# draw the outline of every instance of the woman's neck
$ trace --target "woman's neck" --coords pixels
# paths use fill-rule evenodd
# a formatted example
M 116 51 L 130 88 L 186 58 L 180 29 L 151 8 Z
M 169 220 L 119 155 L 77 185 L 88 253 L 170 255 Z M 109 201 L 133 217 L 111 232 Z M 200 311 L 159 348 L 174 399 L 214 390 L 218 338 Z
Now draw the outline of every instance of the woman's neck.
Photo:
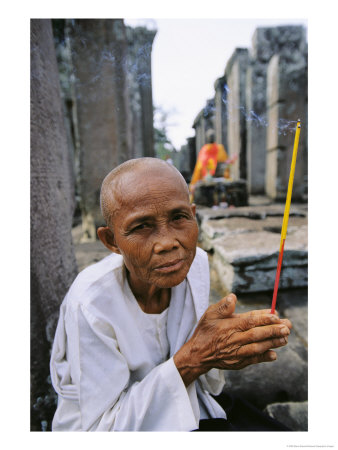
M 130 287 L 140 307 L 145 313 L 152 314 L 159 314 L 165 310 L 169 306 L 171 295 L 171 288 L 161 288 L 151 285 L 141 285 L 137 282 L 131 279 L 131 278 L 129 273 L 127 269 L 127 276 Z

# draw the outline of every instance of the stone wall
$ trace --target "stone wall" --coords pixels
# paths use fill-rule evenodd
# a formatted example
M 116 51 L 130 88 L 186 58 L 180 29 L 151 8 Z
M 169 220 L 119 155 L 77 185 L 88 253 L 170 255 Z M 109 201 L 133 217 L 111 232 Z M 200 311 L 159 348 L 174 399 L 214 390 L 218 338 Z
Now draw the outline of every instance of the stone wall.
M 55 394 L 49 382 L 49 366 L 50 352 L 61 302 L 77 272 L 71 233 L 74 204 L 74 188 L 72 181 L 70 158 L 66 135 L 55 51 L 51 24 L 50 20 L 31 20 L 31 27 L 31 349 L 31 430 L 38 431 L 49 428 L 55 408 Z

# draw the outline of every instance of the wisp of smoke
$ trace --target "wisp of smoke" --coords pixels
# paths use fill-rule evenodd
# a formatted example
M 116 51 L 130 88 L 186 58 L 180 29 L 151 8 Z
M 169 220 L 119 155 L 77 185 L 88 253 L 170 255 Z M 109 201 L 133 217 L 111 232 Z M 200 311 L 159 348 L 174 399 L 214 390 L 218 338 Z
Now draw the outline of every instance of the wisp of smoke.
M 229 87 L 225 84 L 222 95 L 222 99 L 223 103 L 227 106 L 226 112 L 228 120 L 235 122 L 238 118 L 238 114 L 234 114 L 234 111 L 239 111 L 239 113 L 247 122 L 251 122 L 257 127 L 265 127 L 265 128 L 269 126 L 269 122 L 266 115 L 259 115 L 252 110 L 247 111 L 244 107 L 233 103 L 230 104 L 228 100 L 228 96 L 231 92 Z M 286 135 L 291 132 L 294 132 L 295 126 L 298 121 L 292 121 L 282 118 L 280 118 L 277 123 L 278 134 L 282 135 Z

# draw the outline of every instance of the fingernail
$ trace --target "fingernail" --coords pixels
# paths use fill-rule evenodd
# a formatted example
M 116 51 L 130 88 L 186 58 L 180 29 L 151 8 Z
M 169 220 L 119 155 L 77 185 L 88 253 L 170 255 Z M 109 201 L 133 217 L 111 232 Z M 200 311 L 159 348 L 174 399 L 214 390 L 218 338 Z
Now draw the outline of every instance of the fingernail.
M 286 327 L 282 327 L 280 331 L 282 332 L 280 333 L 284 335 L 288 335 L 290 334 L 290 330 Z
M 284 345 L 285 343 L 286 345 L 288 341 L 286 337 L 284 338 L 280 338 L 280 343 Z
M 274 322 L 279 322 L 280 320 L 277 316 L 273 315 L 271 315 L 271 320 Z
M 270 356 L 270 360 L 276 360 L 277 359 L 277 355 L 275 354 L 271 354 Z

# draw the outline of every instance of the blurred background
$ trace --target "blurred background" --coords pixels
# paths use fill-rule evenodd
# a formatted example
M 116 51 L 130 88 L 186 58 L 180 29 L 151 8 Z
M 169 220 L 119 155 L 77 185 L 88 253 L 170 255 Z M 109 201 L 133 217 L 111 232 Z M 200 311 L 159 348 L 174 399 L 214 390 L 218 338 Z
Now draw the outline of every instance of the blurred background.
M 97 239 L 96 229 L 104 223 L 99 206 L 100 187 L 103 179 L 110 170 L 128 159 L 145 156 L 161 158 L 175 165 L 190 186 L 196 204 L 200 234 L 199 245 L 209 253 L 211 276 L 210 303 L 216 302 L 231 290 L 239 296 L 238 311 L 270 307 L 276 269 L 281 229 L 297 119 L 301 120 L 301 133 L 277 308 L 281 315 L 288 316 L 295 326 L 287 348 L 280 349 L 277 363 L 227 373 L 227 388 L 245 396 L 259 407 L 297 431 L 307 430 L 307 303 L 308 268 L 307 223 L 308 161 L 307 157 L 308 65 L 307 26 L 306 20 L 225 19 L 31 19 L 31 430 L 49 431 L 57 400 L 49 378 L 49 358 L 61 301 L 79 271 L 106 255 L 107 251 Z M 209 167 L 210 160 L 204 159 L 205 171 L 197 170 L 202 148 L 215 143 L 226 154 Z M 278 375 L 282 370 L 286 376 L 281 379 Z

